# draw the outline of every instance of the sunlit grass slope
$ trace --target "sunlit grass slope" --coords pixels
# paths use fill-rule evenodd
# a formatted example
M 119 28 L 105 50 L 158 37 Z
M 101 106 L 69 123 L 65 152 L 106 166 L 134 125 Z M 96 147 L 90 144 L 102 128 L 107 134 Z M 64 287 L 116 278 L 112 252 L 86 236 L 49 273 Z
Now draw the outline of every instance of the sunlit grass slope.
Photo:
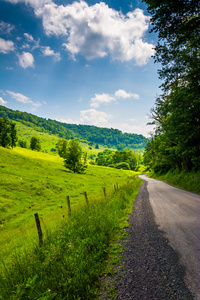
M 27 146 L 29 149 L 30 145 L 30 141 L 32 136 L 39 138 L 41 143 L 41 151 L 47 153 L 52 153 L 51 149 L 55 149 L 56 145 L 56 144 L 60 138 L 58 136 L 37 130 L 36 129 L 38 128 L 29 127 L 19 122 L 14 122 L 16 123 L 17 133 L 18 139 L 25 141 L 27 141 Z M 95 145 L 91 146 L 89 145 L 87 141 L 83 142 L 81 140 L 80 144 L 83 149 L 83 150 L 88 152 L 88 156 L 92 154 L 93 155 L 97 155 L 99 151 L 103 151 L 105 149 L 103 146 L 99 145 L 99 149 L 95 149 Z
M 7 260 L 14 251 L 29 246 L 37 237 L 37 232 L 35 224 L 34 213 L 38 213 L 42 223 L 42 227 L 54 229 L 67 217 L 67 205 L 66 196 L 69 194 L 72 206 L 72 210 L 85 203 L 84 190 L 88 195 L 89 201 L 103 195 L 103 191 L 102 187 L 106 187 L 107 191 L 113 190 L 116 183 L 120 186 L 127 182 L 135 174 L 131 171 L 119 170 L 110 168 L 94 166 L 88 166 L 85 174 L 74 174 L 67 170 L 63 165 L 63 160 L 58 156 L 42 153 L 20 148 L 15 148 L 11 150 L 0 147 L 0 249 L 0 257 Z

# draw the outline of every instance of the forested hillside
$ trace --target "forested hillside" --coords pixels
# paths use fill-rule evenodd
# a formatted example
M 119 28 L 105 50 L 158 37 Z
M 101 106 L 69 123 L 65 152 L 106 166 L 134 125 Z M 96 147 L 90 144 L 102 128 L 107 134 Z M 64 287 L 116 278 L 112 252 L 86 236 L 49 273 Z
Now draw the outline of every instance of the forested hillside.
M 111 148 L 116 148 L 122 150 L 126 148 L 133 149 L 141 149 L 145 147 L 149 140 L 142 135 L 133 134 L 127 133 L 123 133 L 117 129 L 102 128 L 94 126 L 87 125 L 83 125 L 69 124 L 59 122 L 55 120 L 47 119 L 36 116 L 25 112 L 15 111 L 7 108 L 3 106 L 0 106 L 0 118 L 7 117 L 11 120 L 17 121 L 38 131 L 45 132 L 59 136 L 61 138 L 69 139 L 74 138 L 86 140 L 92 143 L 99 144 Z
M 200 2 L 194 0 L 190 1 L 151 1 L 145 0 L 148 6 L 148 10 L 151 15 L 152 31 L 157 32 L 159 38 L 154 57 L 155 61 L 161 63 L 162 68 L 159 71 L 159 76 L 162 81 L 162 88 L 163 94 L 158 97 L 154 106 L 151 111 L 152 122 L 155 126 L 155 133 L 152 137 L 152 141 L 146 146 L 144 157 L 145 164 L 155 172 L 160 172 L 164 173 L 172 170 L 185 171 L 198 171 L 200 167 L 200 64 Z

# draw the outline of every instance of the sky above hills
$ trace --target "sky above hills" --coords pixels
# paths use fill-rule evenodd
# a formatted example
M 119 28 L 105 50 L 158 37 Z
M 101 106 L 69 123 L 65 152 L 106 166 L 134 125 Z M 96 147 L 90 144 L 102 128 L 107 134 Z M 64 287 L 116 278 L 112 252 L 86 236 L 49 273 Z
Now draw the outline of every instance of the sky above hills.
M 147 126 L 149 110 L 154 104 L 156 97 L 160 92 L 158 87 L 161 83 L 158 79 L 157 71 L 158 65 L 154 63 L 151 57 L 154 52 L 153 48 L 156 44 L 156 35 L 150 32 L 150 18 L 147 12 L 145 4 L 138 0 L 132 1 L 109 0 L 100 2 L 92 0 L 85 1 L 55 0 L 0 0 L 0 104 L 15 110 L 25 111 L 41 117 L 58 120 L 62 122 L 93 125 L 103 127 L 116 128 L 126 132 L 147 135 L 152 130 L 152 126 Z

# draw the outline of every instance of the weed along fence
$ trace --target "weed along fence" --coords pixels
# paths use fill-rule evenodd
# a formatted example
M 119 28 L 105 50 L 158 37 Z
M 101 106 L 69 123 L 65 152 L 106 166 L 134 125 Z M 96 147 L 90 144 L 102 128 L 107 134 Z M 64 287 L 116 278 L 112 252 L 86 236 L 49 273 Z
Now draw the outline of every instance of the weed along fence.
M 39 241 L 39 245 L 42 246 L 43 244 L 43 235 L 42 228 L 39 216 L 39 214 L 37 213 L 34 214 L 35 218 L 36 226 L 38 234 Z M 114 184 L 114 190 L 110 191 L 107 193 L 106 187 L 103 187 L 103 194 L 105 198 L 106 198 L 108 194 L 110 195 L 112 195 L 113 191 L 115 194 L 119 188 L 117 183 L 115 186 Z M 67 200 L 68 216 L 69 217 L 73 216 L 72 215 L 72 210 L 70 200 L 70 196 L 67 195 L 66 200 Z M 86 191 L 84 191 L 84 198 L 85 196 L 86 205 L 90 205 L 89 204 L 88 196 Z M 65 215 L 62 216 L 65 217 Z

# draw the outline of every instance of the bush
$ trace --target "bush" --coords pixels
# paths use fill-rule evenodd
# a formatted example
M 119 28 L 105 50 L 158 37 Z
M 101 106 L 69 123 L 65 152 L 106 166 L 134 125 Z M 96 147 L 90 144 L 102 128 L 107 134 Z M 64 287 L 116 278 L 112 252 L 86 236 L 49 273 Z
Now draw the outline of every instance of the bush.
M 117 164 L 116 163 L 115 168 L 119 169 L 130 170 L 131 169 L 129 164 L 125 162 L 122 162 Z

